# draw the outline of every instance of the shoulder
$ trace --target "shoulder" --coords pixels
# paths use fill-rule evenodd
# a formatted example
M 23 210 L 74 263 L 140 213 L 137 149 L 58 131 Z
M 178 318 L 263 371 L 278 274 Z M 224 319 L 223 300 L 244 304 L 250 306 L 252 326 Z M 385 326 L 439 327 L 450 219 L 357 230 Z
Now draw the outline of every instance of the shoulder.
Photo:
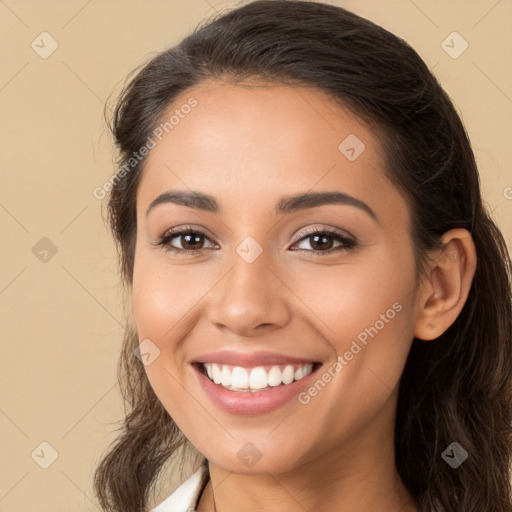
M 150 510 L 149 512 L 190 512 L 191 509 L 195 509 L 197 504 L 198 498 L 208 479 L 208 470 L 206 464 L 202 464 L 200 468 L 196 472 L 191 475 L 189 479 L 184 482 L 168 497 L 156 507 Z

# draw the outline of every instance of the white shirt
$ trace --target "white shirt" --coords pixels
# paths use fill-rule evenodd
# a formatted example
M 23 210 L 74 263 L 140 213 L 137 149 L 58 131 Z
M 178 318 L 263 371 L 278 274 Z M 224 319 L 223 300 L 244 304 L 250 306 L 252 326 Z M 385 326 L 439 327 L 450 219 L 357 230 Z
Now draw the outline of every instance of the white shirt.
M 194 512 L 198 506 L 199 497 L 205 486 L 209 478 L 207 464 L 202 464 L 200 468 L 187 480 L 180 485 L 174 492 L 156 507 L 150 510 L 150 512 Z

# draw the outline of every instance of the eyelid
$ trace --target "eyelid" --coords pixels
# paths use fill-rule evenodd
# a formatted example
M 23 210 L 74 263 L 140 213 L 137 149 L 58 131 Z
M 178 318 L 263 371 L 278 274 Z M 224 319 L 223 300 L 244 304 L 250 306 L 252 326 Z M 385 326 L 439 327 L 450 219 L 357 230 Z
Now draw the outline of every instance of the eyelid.
M 335 227 L 325 224 L 319 227 L 317 226 L 306 228 L 305 230 L 301 231 L 293 238 L 291 243 L 292 245 L 301 240 L 309 235 L 317 233 L 322 233 L 326 232 L 333 235 L 336 234 L 340 236 L 351 240 L 355 242 L 357 238 L 348 232 Z
M 168 236 L 172 234 L 178 235 L 188 231 L 195 232 L 202 234 L 207 237 L 213 242 L 213 239 L 220 238 L 215 235 L 208 229 L 203 226 L 190 224 L 186 224 L 178 226 L 169 229 L 163 232 L 157 239 L 161 239 Z

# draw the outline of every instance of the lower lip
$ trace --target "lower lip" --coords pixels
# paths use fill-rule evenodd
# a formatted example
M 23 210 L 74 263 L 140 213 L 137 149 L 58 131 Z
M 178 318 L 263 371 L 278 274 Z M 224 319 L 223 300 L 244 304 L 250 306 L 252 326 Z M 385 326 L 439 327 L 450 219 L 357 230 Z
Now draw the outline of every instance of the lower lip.
M 299 380 L 286 385 L 280 385 L 264 391 L 256 392 L 239 392 L 230 390 L 214 383 L 205 375 L 197 365 L 192 365 L 200 384 L 213 403 L 222 410 L 229 413 L 239 415 L 255 415 L 267 413 L 275 410 L 299 394 L 303 388 L 308 386 L 313 376 L 316 375 L 318 368 L 315 368 L 311 373 Z

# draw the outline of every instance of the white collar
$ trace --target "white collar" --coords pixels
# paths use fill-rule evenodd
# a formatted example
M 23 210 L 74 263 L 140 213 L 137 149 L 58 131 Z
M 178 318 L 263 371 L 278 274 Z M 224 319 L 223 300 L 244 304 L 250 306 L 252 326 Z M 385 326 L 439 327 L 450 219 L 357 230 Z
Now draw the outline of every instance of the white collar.
M 150 512 L 188 512 L 192 509 L 196 509 L 199 496 L 204 487 L 208 478 L 208 469 L 206 464 L 204 463 L 196 472 L 191 475 L 189 479 L 184 482 L 168 497 L 156 507 L 150 510 Z

